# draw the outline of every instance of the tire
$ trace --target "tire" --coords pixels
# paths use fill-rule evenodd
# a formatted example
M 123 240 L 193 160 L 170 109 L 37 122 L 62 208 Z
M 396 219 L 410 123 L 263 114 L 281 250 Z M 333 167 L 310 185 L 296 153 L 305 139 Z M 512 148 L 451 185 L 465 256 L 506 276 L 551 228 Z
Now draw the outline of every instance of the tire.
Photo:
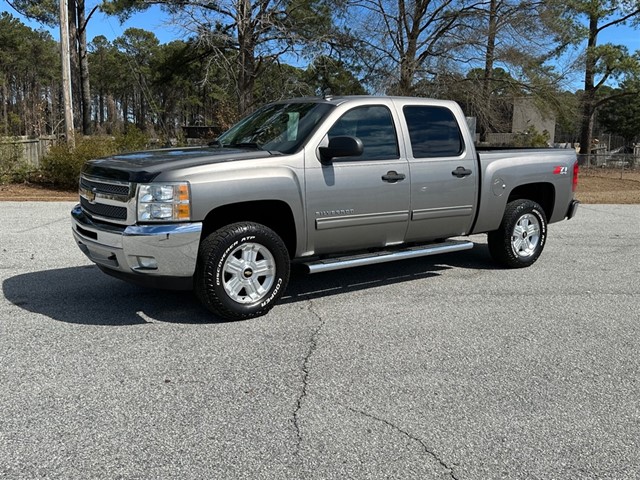
M 288 283 L 290 271 L 290 261 L 287 249 L 283 241 L 275 232 L 263 225 L 249 222 L 242 222 L 226 226 L 210 234 L 201 242 L 195 277 L 195 293 L 206 308 L 216 315 L 227 320 L 243 320 L 264 315 L 272 308 L 285 291 Z
M 538 259 L 546 243 L 547 231 L 547 220 L 544 212 L 540 205 L 530 200 L 516 200 L 507 204 L 500 227 L 496 231 L 488 232 L 488 244 L 491 255 L 498 263 L 511 268 L 521 268 L 530 266 Z

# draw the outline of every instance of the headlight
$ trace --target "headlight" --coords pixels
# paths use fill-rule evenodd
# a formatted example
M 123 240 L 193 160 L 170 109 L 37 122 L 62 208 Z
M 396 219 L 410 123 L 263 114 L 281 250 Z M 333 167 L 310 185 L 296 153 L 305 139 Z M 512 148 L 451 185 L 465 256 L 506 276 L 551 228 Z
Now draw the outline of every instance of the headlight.
M 137 200 L 137 215 L 138 221 L 146 222 L 165 221 L 187 221 L 191 219 L 190 204 L 190 192 L 188 183 L 169 183 L 167 184 L 147 184 L 139 185 Z

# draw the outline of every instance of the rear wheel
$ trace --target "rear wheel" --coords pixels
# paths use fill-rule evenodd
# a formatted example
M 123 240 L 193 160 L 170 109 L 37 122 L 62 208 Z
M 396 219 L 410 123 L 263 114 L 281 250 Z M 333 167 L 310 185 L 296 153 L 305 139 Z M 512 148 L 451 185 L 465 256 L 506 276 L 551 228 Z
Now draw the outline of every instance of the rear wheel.
M 288 251 L 282 240 L 274 231 L 263 225 L 250 222 L 244 222 L 226 226 L 206 237 L 202 242 L 199 253 L 195 279 L 195 291 L 201 302 L 213 313 L 228 320 L 245 319 L 265 315 L 282 295 L 288 283 L 290 266 Z
M 516 200 L 507 204 L 501 225 L 498 230 L 488 233 L 488 242 L 490 253 L 495 260 L 504 265 L 513 268 L 528 267 L 536 261 L 542 252 L 546 241 L 547 231 L 547 222 L 545 214 L 539 204 L 530 200 Z

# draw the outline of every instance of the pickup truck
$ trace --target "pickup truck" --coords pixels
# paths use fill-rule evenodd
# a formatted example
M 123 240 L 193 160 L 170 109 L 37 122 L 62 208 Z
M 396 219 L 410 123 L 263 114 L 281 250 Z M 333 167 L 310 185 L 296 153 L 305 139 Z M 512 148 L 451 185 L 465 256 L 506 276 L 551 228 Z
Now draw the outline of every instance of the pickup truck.
M 461 108 L 455 102 L 416 98 L 362 96 L 293 99 L 266 105 L 236 124 L 207 147 L 178 148 L 134 153 L 87 161 L 78 180 L 80 202 L 72 211 L 72 232 L 78 246 L 102 271 L 122 279 L 164 288 L 192 288 L 205 306 L 218 317 L 234 320 L 261 316 L 271 309 L 287 288 L 292 264 L 299 264 L 312 273 L 470 249 L 474 243 L 460 237 L 487 232 L 490 253 L 498 263 L 514 268 L 531 266 L 541 254 L 547 238 L 547 224 L 574 217 L 579 203 L 574 198 L 578 172 L 575 151 L 549 149 L 477 151 Z

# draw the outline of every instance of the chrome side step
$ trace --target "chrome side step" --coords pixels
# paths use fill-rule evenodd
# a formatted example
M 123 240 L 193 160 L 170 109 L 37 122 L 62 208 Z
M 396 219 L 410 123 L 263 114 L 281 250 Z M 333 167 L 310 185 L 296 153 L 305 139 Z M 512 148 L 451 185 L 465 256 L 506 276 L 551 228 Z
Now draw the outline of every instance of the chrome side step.
M 360 266 L 377 264 L 399 260 L 408 259 L 444 253 L 456 252 L 470 249 L 474 246 L 473 242 L 467 241 L 462 241 L 450 240 L 445 242 L 435 244 L 410 247 L 391 251 L 381 251 L 377 252 L 319 260 L 303 263 L 311 274 L 354 267 Z

